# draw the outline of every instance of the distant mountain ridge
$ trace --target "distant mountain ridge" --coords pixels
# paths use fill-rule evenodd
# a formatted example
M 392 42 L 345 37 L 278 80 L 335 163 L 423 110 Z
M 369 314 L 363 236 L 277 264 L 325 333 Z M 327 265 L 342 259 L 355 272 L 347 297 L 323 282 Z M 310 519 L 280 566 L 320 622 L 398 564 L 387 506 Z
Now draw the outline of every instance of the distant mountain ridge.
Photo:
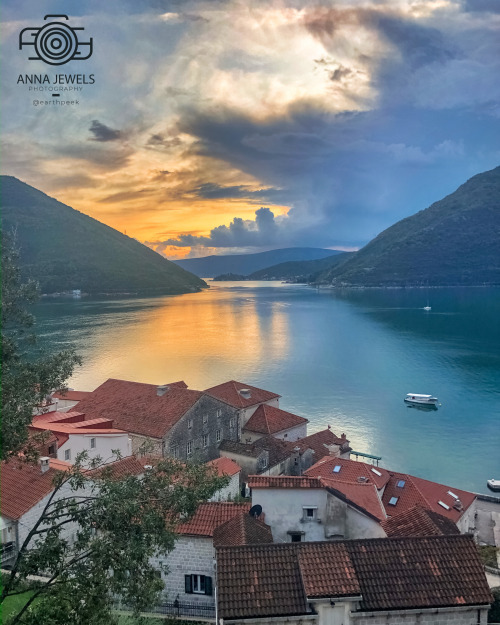
M 314 260 L 327 257 L 340 252 L 321 248 L 286 248 L 257 253 L 249 254 L 211 256 L 177 260 L 172 262 L 202 278 L 212 278 L 217 275 L 230 273 L 244 275 L 248 275 L 256 271 L 284 262 Z
M 343 262 L 322 272 L 315 278 L 314 282 L 336 286 L 461 286 L 500 285 L 500 166 L 492 170 L 474 176 L 452 193 L 423 210 L 398 222 L 384 231 L 360 250 Z
M 207 286 L 202 280 L 166 259 L 141 243 L 74 209 L 11 176 L 0 176 L 0 196 L 3 231 L 15 230 L 20 251 L 21 268 L 24 275 L 34 278 L 39 282 L 43 293 L 61 292 L 76 289 L 92 294 L 102 293 L 159 294 L 178 294 L 198 291 Z

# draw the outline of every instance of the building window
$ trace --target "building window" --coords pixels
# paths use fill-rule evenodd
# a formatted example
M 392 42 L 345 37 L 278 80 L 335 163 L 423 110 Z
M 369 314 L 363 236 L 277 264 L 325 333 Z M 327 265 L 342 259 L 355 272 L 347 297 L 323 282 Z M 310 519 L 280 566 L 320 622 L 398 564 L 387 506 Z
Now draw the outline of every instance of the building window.
M 203 447 L 208 447 L 209 443 L 209 436 L 210 435 L 206 434 L 204 435 L 203 436 Z
M 317 515 L 317 508 L 315 507 L 303 507 L 303 516 L 304 520 L 308 521 L 312 521 L 316 519 Z
M 188 429 L 192 429 L 193 425 L 193 421 L 192 419 L 188 419 Z
M 266 455 L 259 460 L 260 467 L 263 469 L 267 468 L 268 462 Z
M 222 415 L 222 409 L 217 409 L 216 414 L 216 415 L 219 419 Z
M 187 444 L 187 454 L 189 457 L 192 453 L 193 448 L 193 444 L 192 441 L 189 441 Z
M 93 449 L 96 447 L 96 437 L 95 439 L 94 437 L 90 439 L 90 448 Z
M 179 456 L 179 449 L 178 445 L 172 445 L 171 448 L 171 454 L 173 458 L 178 458 Z
M 300 532 L 289 532 L 291 538 L 291 542 L 301 542 L 302 540 L 302 533 Z
M 56 453 L 56 443 L 54 443 L 49 446 L 48 451 L 49 455 L 57 454 Z
M 204 414 L 203 417 L 203 424 L 209 423 L 208 422 L 208 414 Z
M 235 419 L 233 418 L 231 418 L 229 422 L 229 426 L 230 428 L 234 428 L 235 424 Z
M 392 496 L 394 497 L 391 497 L 388 503 L 390 504 L 388 505 L 393 505 L 395 506 L 397 504 L 399 497 L 398 497 Z
M 221 431 L 220 429 L 216 431 L 216 441 L 219 442 L 221 441 Z
M 68 449 L 66 449 L 64 455 L 65 461 L 69 461 L 71 457 L 71 451 Z
M 185 593 L 190 594 L 197 594 L 212 595 L 212 578 L 204 575 L 193 574 L 191 575 L 185 575 Z

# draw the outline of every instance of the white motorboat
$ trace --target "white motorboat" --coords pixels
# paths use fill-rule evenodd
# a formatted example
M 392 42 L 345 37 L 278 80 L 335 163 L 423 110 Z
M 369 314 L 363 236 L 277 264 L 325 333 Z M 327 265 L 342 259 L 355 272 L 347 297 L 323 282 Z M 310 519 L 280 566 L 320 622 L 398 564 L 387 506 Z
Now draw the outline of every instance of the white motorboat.
M 423 309 L 423 310 L 428 311 L 430 311 L 432 309 L 431 306 L 427 305 L 428 306 L 424 306 Z
M 490 479 L 491 480 L 487 480 L 487 487 L 494 491 L 500 491 L 500 480 Z
M 408 393 L 405 397 L 403 401 L 414 404 L 433 405 L 437 405 L 438 401 L 438 398 L 431 395 L 423 394 L 412 393 Z

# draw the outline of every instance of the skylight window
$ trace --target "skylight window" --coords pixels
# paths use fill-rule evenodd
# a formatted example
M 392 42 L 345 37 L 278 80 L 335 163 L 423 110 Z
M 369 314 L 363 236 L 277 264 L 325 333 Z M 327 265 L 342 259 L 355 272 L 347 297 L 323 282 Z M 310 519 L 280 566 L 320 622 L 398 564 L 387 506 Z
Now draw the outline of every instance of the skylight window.
M 459 498 L 456 494 L 451 491 L 447 491 L 447 494 L 454 498 L 456 500 L 460 499 Z
M 376 469 L 375 468 L 371 468 L 371 471 L 377 475 L 377 476 L 381 477 L 382 475 L 382 473 Z
M 399 480 L 397 483 L 397 487 L 402 488 L 404 487 L 406 482 L 404 481 L 406 480 Z
M 450 507 L 445 503 L 441 501 L 438 501 L 438 504 L 444 508 L 444 509 L 449 510 L 450 510 Z
M 388 503 L 391 505 L 395 506 L 397 503 L 399 499 L 399 497 L 391 497 Z
M 341 465 L 335 465 L 333 469 L 333 473 L 339 473 L 341 469 Z

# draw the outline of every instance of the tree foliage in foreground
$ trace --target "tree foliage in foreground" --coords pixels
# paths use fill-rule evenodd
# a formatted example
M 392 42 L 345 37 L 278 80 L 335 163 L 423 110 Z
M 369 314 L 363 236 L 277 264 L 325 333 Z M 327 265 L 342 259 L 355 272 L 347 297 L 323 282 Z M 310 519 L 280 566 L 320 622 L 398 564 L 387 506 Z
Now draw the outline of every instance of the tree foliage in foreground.
M 43 404 L 45 397 L 55 389 L 64 388 L 67 380 L 80 360 L 73 350 L 66 350 L 50 356 L 37 350 L 35 337 L 31 330 L 34 320 L 33 316 L 27 311 L 27 307 L 38 299 L 38 285 L 35 281 L 22 282 L 18 265 L 19 255 L 13 236 L 2 232 L 2 264 L 1 303 L 2 397 L 2 435 L 0 449 L 0 458 L 4 459 L 18 453 L 21 448 L 25 447 L 28 439 L 27 427 L 31 422 L 34 408 Z
M 119 478 L 114 475 L 113 464 L 104 464 L 98 458 L 93 461 L 91 470 L 84 470 L 81 464 L 88 460 L 84 452 L 69 471 L 57 473 L 54 483 L 54 489 L 37 521 L 19 549 L 17 560 L 4 584 L 1 600 L 26 591 L 26 580 L 33 575 L 46 577 L 19 612 L 9 621 L 9 625 L 108 625 L 115 622 L 112 611 L 114 599 L 120 597 L 136 615 L 157 603 L 164 585 L 158 570 L 150 559 L 158 554 L 162 559 L 174 548 L 177 525 L 191 516 L 201 501 L 205 501 L 226 484 L 228 479 L 216 476 L 214 470 L 205 465 L 191 464 L 185 465 L 174 459 L 161 459 L 141 476 L 131 475 Z
M 131 606 L 135 614 L 155 604 L 163 587 L 161 577 L 150 561 L 157 553 L 164 557 L 174 546 L 176 525 L 194 513 L 198 505 L 227 483 L 227 479 L 218 477 L 206 465 L 183 465 L 172 459 L 161 460 L 142 476 L 128 475 L 119 479 L 112 466 L 96 458 L 89 464 L 85 452 L 70 469 L 56 474 L 53 491 L 22 545 L 18 545 L 18 554 L 10 574 L 4 578 L 0 603 L 26 592 L 27 585 L 34 589 L 28 600 L 3 623 L 13 625 L 107 625 L 116 621 L 112 613 L 113 599 L 119 597 Z M 70 350 L 48 357 L 34 352 L 31 329 L 33 318 L 25 308 L 37 299 L 36 283 L 22 283 L 18 267 L 18 254 L 10 237 L 2 236 L 2 438 L 1 457 L 19 465 L 19 471 L 29 459 L 29 450 L 27 426 L 31 423 L 33 409 L 41 404 L 52 388 L 63 388 L 79 358 Z M 44 576 L 33 585 L 31 576 Z

